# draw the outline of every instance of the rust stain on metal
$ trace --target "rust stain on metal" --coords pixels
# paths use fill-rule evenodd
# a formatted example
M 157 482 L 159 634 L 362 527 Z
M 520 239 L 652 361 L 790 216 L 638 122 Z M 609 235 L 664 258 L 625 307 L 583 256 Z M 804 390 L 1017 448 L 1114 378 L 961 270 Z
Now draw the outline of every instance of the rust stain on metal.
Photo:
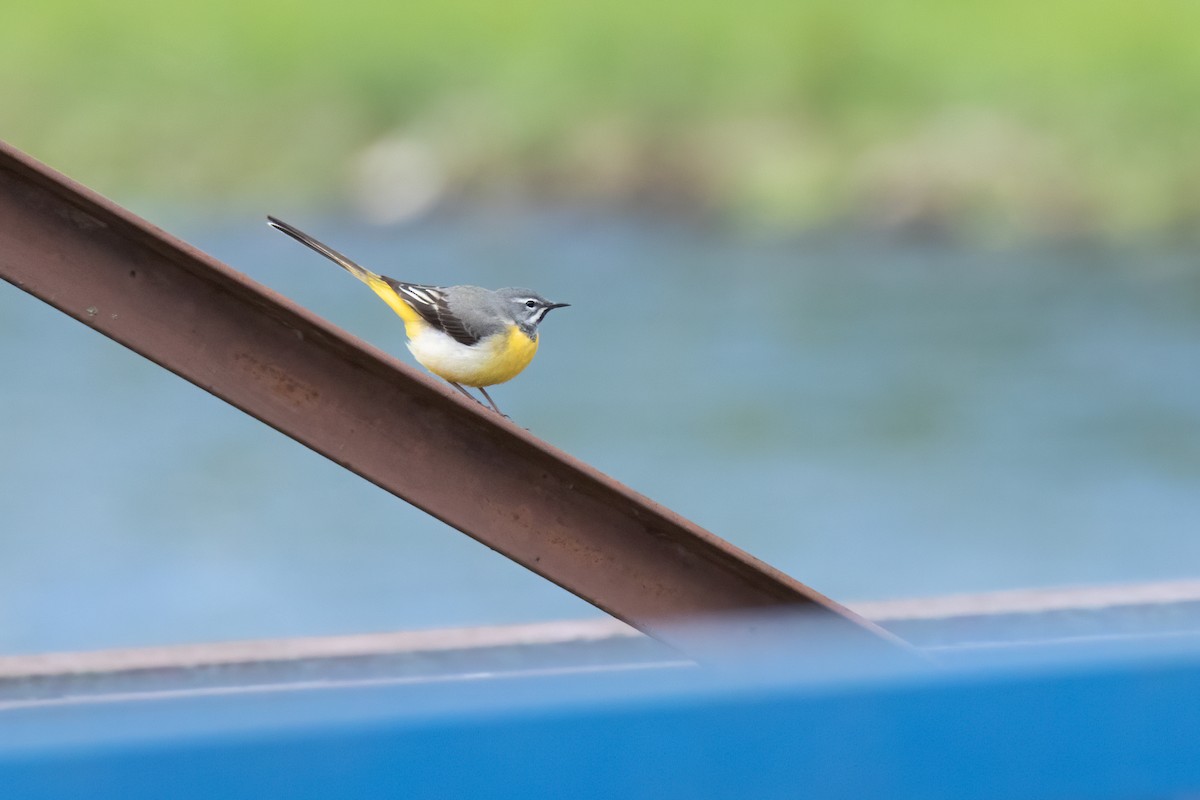
M 260 381 L 271 390 L 276 397 L 297 408 L 316 405 L 321 393 L 314 387 L 299 380 L 280 367 L 262 362 L 250 353 L 238 353 L 233 358 L 235 365 L 249 374 L 252 380 Z
M 77 208 L 69 207 L 60 207 L 59 212 L 66 219 L 81 230 L 91 230 L 105 227 L 105 223 L 88 213 Z
M 867 642 L 892 641 L 881 631 L 825 597 L 457 394 L 454 390 L 354 338 L 315 315 L 12 148 L 0 142 L 0 277 L 135 351 L 617 617 L 692 654 L 711 644 L 673 623 L 700 615 L 797 608 Z M 747 623 L 748 642 L 764 628 Z M 118 312 L 121 325 L 99 325 Z

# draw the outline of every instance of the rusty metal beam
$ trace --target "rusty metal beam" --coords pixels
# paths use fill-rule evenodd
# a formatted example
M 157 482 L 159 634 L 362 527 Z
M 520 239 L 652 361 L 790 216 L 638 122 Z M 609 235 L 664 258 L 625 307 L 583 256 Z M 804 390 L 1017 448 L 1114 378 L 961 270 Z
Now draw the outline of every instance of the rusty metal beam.
M 401 363 L 11 147 L 0 142 L 0 277 L 256 418 L 622 620 L 694 654 L 701 643 L 688 641 L 687 627 L 669 624 L 697 615 L 784 608 L 809 610 L 838 630 L 885 635 L 849 611 L 458 394 L 453 389 Z M 752 638 L 762 629 L 748 621 L 744 632 Z

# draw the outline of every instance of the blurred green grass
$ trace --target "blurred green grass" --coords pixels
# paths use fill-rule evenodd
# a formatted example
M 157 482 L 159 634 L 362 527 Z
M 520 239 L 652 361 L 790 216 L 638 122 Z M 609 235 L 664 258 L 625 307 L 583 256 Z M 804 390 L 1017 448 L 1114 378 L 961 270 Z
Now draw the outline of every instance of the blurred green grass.
M 718 214 L 751 223 L 792 227 L 843 224 L 946 227 L 980 234 L 1188 235 L 1200 217 L 1200 46 L 1200 3 L 1179 2 L 871 2 L 752 0 L 745 2 L 491 2 L 383 3 L 360 0 L 305 4 L 252 0 L 176 5 L 137 0 L 48 0 L 8 7 L 0 31 L 0 136 L 110 196 L 239 207 L 281 196 L 337 207 L 355 199 L 362 155 L 382 141 L 402 141 L 435 176 L 437 202 L 493 197 L 534 202 L 567 200 L 646 204 Z

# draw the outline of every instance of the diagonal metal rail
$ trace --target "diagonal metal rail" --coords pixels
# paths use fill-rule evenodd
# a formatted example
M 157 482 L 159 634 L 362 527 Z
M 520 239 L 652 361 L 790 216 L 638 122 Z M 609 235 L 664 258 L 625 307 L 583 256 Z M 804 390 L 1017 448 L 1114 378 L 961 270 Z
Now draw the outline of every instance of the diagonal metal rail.
M 885 640 L 887 635 L 832 601 L 457 394 L 453 389 L 408 367 L 0 141 L 0 277 L 624 621 L 695 656 L 706 637 L 676 623 L 700 615 L 775 609 L 804 609 L 833 628 L 865 640 Z M 751 638 L 777 635 L 748 621 L 742 632 Z

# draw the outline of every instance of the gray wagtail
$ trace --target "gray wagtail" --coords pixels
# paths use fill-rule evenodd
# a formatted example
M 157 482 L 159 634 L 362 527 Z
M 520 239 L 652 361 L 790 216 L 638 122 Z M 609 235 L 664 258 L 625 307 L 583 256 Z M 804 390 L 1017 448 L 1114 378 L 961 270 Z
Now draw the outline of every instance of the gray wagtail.
M 466 395 L 475 399 L 463 386 L 477 387 L 497 414 L 501 412 L 484 387 L 505 382 L 515 377 L 530 363 L 537 351 L 539 342 L 538 327 L 549 310 L 570 305 L 550 302 L 532 290 L 521 288 L 486 289 L 467 285 L 444 287 L 403 282 L 370 271 L 298 229 L 269 215 L 268 224 L 330 259 L 370 287 L 404 321 L 408 348 L 418 362 Z

